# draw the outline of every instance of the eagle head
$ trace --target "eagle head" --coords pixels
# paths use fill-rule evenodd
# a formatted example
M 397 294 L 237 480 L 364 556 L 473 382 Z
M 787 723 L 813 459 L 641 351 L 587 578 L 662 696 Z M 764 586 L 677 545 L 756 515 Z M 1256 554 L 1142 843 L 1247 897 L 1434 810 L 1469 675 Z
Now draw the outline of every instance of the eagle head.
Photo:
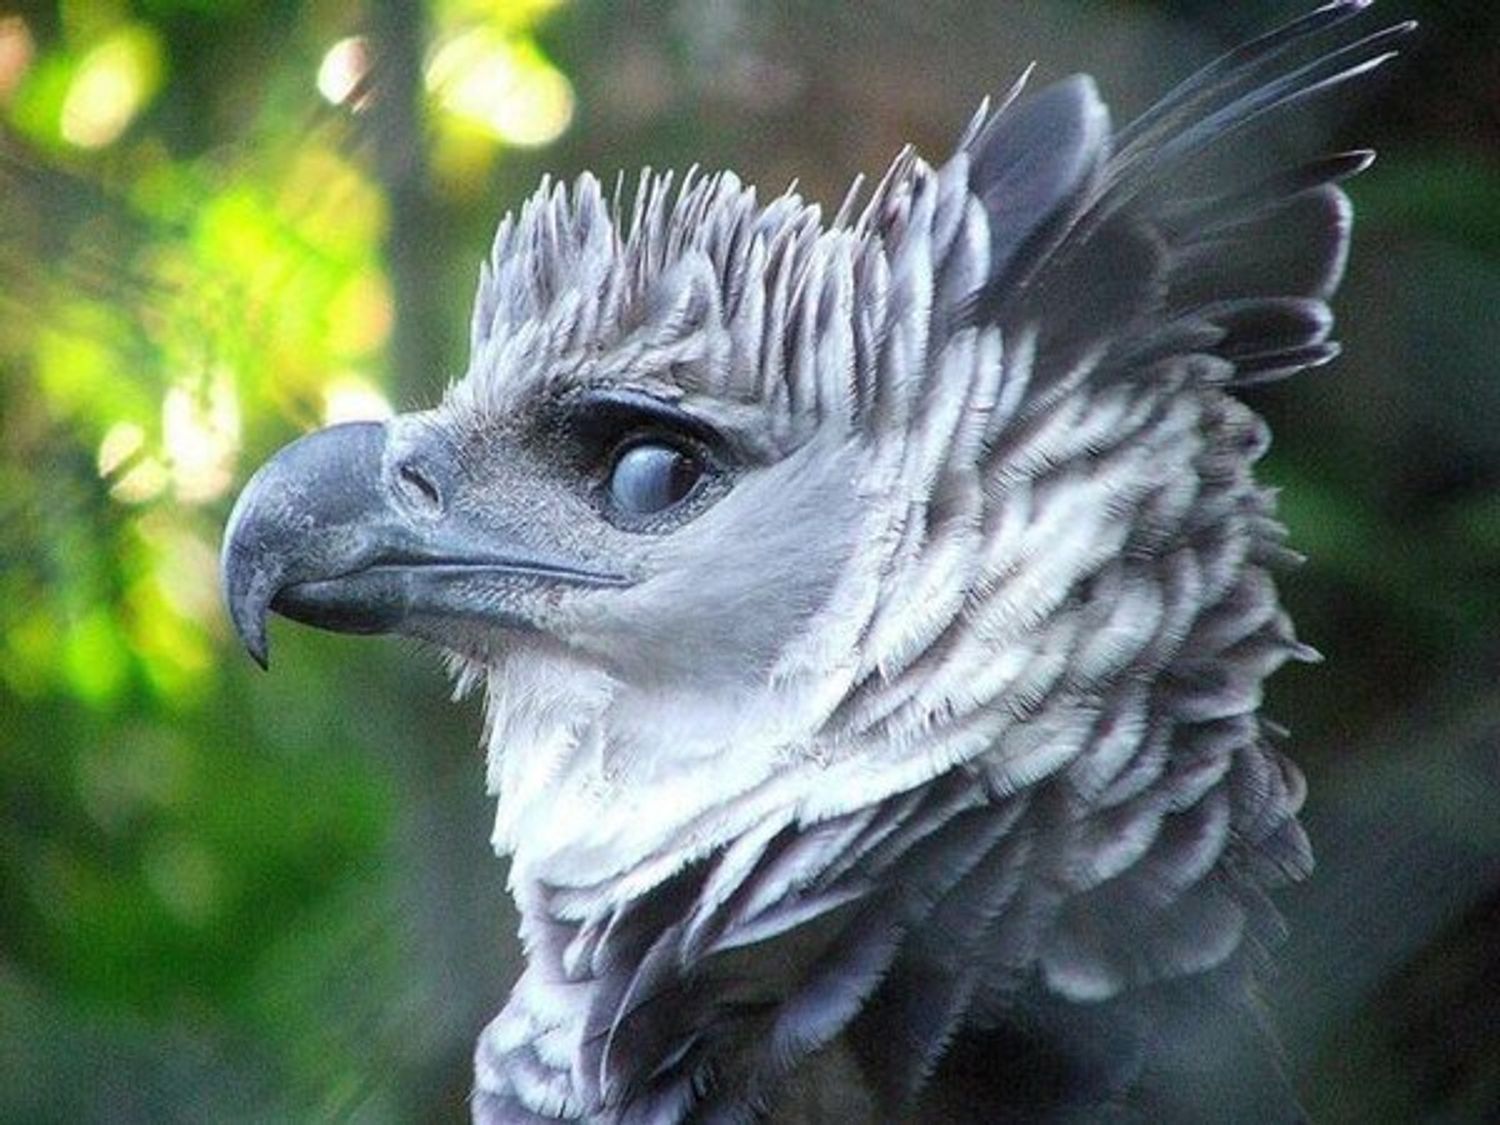
M 1221 59 L 1119 130 L 1087 77 L 982 107 L 948 158 L 934 167 L 906 150 L 868 193 L 857 186 L 831 217 L 790 191 L 766 201 L 731 174 L 650 175 L 608 197 L 593 177 L 542 188 L 500 227 L 478 283 L 468 367 L 434 409 L 312 433 L 275 455 L 245 487 L 226 530 L 222 571 L 233 622 L 263 662 L 268 611 L 336 631 L 404 633 L 441 647 L 463 685 L 483 686 L 496 847 L 509 854 L 531 967 L 480 1044 L 476 1112 L 486 1119 L 684 1120 L 782 1105 L 789 1074 L 846 1043 L 872 1116 L 911 1112 L 952 1047 L 1002 1035 L 1101 1074 L 1088 1088 L 1105 1101 L 1153 1070 L 1118 1045 L 1121 1028 L 1169 1023 L 1163 989 L 1227 973 L 1276 928 L 1262 890 L 1308 870 L 1299 777 L 1257 715 L 1264 678 L 1287 659 L 1309 658 L 1277 601 L 1271 569 L 1291 556 L 1253 469 L 1269 439 L 1242 390 L 1334 357 L 1328 301 L 1344 269 L 1351 210 L 1338 182 L 1368 165 L 1368 152 L 1245 162 L 1243 140 L 1387 57 L 1404 24 L 1318 53 L 1312 45 L 1364 5 L 1338 1 Z

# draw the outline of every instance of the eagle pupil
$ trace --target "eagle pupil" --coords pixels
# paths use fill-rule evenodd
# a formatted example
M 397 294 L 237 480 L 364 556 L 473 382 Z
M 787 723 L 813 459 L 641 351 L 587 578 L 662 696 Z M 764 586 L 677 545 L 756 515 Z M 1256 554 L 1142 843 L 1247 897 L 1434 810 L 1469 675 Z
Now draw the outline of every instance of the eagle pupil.
M 661 512 L 680 502 L 692 491 L 702 474 L 702 468 L 695 459 L 675 447 L 657 442 L 643 442 L 628 447 L 616 460 L 608 485 L 611 498 L 617 509 L 636 515 L 647 515 Z

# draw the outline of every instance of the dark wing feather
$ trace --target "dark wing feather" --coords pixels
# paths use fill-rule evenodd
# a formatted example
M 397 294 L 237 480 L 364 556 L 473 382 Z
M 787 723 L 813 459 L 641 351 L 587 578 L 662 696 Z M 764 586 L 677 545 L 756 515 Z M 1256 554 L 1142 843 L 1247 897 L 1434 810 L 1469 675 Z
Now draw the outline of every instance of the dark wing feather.
M 1039 247 L 1045 247 L 1097 183 L 1108 143 L 1109 116 L 1091 80 L 1078 75 L 1001 109 L 975 132 L 966 145 L 970 156 L 970 188 L 992 218 L 990 266 L 995 292 L 1012 287 L 1035 267 Z
M 1321 36 L 1363 10 L 1366 0 L 1343 0 L 1323 7 L 1222 57 L 1176 88 L 1143 116 L 1111 136 L 1103 108 L 1087 78 L 1071 78 L 997 113 L 966 140 L 971 191 L 985 204 L 992 226 L 991 274 L 977 311 L 1014 332 L 1033 325 L 1040 333 L 1033 393 L 1042 392 L 1094 348 L 1107 347 L 1118 371 L 1153 349 L 1154 337 L 1183 331 L 1182 321 L 1210 327 L 1220 336 L 1213 353 L 1235 362 L 1244 383 L 1264 381 L 1332 358 L 1327 312 L 1304 303 L 1300 315 L 1285 315 L 1287 299 L 1325 300 L 1343 273 L 1350 213 L 1338 182 L 1369 165 L 1369 152 L 1340 154 L 1278 170 L 1246 189 L 1243 157 L 1224 142 L 1380 65 L 1413 24 L 1396 24 L 1303 62 Z M 1043 140 L 1052 155 L 1023 161 L 1004 154 L 1014 146 Z

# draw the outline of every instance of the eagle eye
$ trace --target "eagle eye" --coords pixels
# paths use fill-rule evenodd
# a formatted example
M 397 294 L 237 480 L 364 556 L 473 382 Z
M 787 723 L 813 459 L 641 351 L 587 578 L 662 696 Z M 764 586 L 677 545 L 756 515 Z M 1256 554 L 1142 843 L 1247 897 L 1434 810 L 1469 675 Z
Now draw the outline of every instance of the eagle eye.
M 686 451 L 658 440 L 646 440 L 627 446 L 616 457 L 607 482 L 608 495 L 616 508 L 631 515 L 646 516 L 662 512 L 676 505 L 690 495 L 705 473 L 699 460 Z

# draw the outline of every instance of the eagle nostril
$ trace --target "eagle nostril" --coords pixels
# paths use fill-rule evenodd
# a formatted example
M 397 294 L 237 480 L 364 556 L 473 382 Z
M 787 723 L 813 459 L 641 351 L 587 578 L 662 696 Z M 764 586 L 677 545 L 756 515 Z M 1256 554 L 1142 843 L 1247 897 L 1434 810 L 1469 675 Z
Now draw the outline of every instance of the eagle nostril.
M 409 501 L 418 507 L 429 508 L 439 512 L 443 509 L 443 496 L 439 487 L 428 473 L 415 460 L 405 460 L 397 466 L 396 475 L 401 489 Z

